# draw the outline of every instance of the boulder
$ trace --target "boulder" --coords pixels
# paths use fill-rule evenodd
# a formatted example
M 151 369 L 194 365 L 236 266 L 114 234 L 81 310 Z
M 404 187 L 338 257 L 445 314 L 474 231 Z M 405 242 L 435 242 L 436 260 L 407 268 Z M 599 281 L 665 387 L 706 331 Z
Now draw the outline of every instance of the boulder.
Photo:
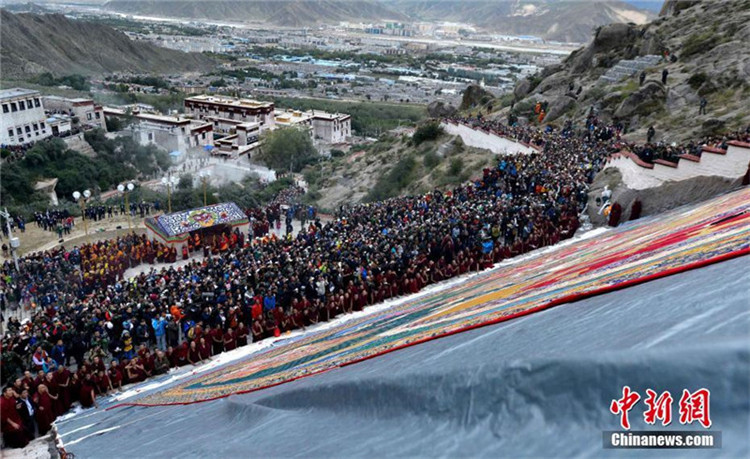
M 427 106 L 427 110 L 430 117 L 435 118 L 441 118 L 450 117 L 455 115 L 457 111 L 456 107 L 450 104 L 448 104 L 442 101 L 433 101 Z
M 528 79 L 524 78 L 517 83 L 514 89 L 514 96 L 516 100 L 520 100 L 527 96 L 531 89 L 531 83 Z
M 494 99 L 494 95 L 476 84 L 471 84 L 464 91 L 462 101 L 460 108 L 462 110 L 467 110 L 487 103 Z
M 560 93 L 567 92 L 570 79 L 562 72 L 558 72 L 547 77 L 536 87 L 534 92 L 544 94 L 549 92 Z
M 596 34 L 592 45 L 596 52 L 600 52 L 608 50 L 625 48 L 629 44 L 635 41 L 637 35 L 635 26 L 623 23 L 614 23 L 600 27 Z
M 652 111 L 656 108 L 664 104 L 666 100 L 666 91 L 664 87 L 660 82 L 654 81 L 649 81 L 637 91 L 626 97 L 620 104 L 613 115 L 619 118 L 626 118 L 636 114 L 644 114 Z
M 577 104 L 576 100 L 572 97 L 565 95 L 556 98 L 550 102 L 549 108 L 546 116 L 545 121 L 549 122 L 554 120 L 558 118 L 567 112 Z
M 612 109 L 619 105 L 623 100 L 624 96 L 622 91 L 613 91 L 615 92 L 610 92 L 604 95 L 600 101 L 601 106 L 604 108 L 608 108 Z
M 715 135 L 720 133 L 724 130 L 725 126 L 725 122 L 719 119 L 713 118 L 707 120 L 702 123 L 701 128 L 701 136 L 710 136 Z

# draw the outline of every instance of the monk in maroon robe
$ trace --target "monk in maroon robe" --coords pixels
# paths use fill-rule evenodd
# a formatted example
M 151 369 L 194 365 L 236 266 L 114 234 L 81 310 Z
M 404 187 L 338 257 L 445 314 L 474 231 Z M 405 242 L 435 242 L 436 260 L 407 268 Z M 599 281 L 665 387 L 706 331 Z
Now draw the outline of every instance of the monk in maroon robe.
M 39 432 L 39 435 L 45 435 L 50 429 L 56 417 L 53 406 L 54 399 L 50 394 L 45 384 L 41 384 L 38 388 L 38 391 L 36 396 L 37 410 L 35 414 Z
M 207 342 L 205 337 L 201 336 L 199 342 L 197 346 L 199 355 L 201 360 L 209 360 L 211 356 L 211 347 Z
M 237 342 L 237 347 L 245 346 L 249 343 L 247 338 L 250 332 L 248 328 L 241 321 L 238 326 L 236 334 Z
M 53 419 L 60 415 L 64 413 L 62 406 L 59 394 L 59 387 L 56 381 L 55 375 L 52 373 L 47 373 L 46 378 L 45 385 L 47 386 L 47 390 L 52 400 L 53 415 L 54 415 Z
M 23 422 L 16 408 L 16 394 L 12 387 L 6 387 L 0 400 L 0 428 L 5 446 L 12 448 L 24 448 L 29 442 L 23 426 Z
M 55 379 L 58 386 L 60 401 L 63 411 L 63 412 L 67 412 L 71 405 L 70 386 L 71 372 L 65 367 L 60 365 L 55 375 Z
M 228 351 L 234 350 L 237 346 L 236 337 L 234 331 L 231 327 L 227 327 L 225 334 L 224 332 L 223 341 L 225 350 Z
M 95 405 L 98 409 L 98 404 L 96 403 L 95 386 L 90 374 L 86 374 L 85 378 L 81 382 L 81 386 L 79 399 L 82 407 L 85 408 L 89 408 Z

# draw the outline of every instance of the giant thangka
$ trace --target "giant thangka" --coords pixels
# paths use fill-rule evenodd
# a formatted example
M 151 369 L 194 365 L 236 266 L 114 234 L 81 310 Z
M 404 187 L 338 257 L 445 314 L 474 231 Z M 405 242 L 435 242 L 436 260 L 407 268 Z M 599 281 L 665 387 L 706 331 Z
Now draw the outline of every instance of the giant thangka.
M 184 211 L 147 218 L 144 223 L 151 232 L 165 243 L 180 243 L 186 240 L 190 232 L 221 225 L 228 225 L 232 227 L 249 225 L 246 214 L 232 201 Z
M 448 289 L 420 294 L 401 303 L 329 328 L 279 341 L 272 346 L 212 372 L 200 375 L 137 399 L 128 405 L 162 405 L 194 403 L 261 389 L 317 374 L 448 335 L 511 319 L 562 304 L 736 257 L 750 254 L 750 187 L 694 207 L 679 209 L 666 214 L 638 220 L 591 238 L 548 250 L 518 262 L 510 262 L 467 279 Z

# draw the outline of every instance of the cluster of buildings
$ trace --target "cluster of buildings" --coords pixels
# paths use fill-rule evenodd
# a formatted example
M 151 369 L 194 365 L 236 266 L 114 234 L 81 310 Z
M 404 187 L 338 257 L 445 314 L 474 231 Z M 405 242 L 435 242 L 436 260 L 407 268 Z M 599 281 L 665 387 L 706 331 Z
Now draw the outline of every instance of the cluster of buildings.
M 55 96 L 43 96 L 38 91 L 20 88 L 0 90 L 0 103 L 2 107 L 2 132 L 0 132 L 0 143 L 4 146 L 24 146 L 34 142 L 52 137 L 64 137 L 80 131 L 95 128 L 107 129 L 103 108 L 91 99 L 83 98 L 66 98 Z
M 166 115 L 156 113 L 151 109 L 137 105 L 126 108 L 102 107 L 90 99 L 46 96 L 34 90 L 14 88 L 0 91 L 0 102 L 2 109 L 2 128 L 0 143 L 4 146 L 23 146 L 52 137 L 67 137 L 84 130 L 98 128 L 106 130 L 106 117 L 114 117 L 129 121 L 127 132 L 140 144 L 157 146 L 179 157 L 194 151 L 209 151 L 213 154 L 235 157 L 250 153 L 260 146 L 262 132 L 287 127 L 295 127 L 307 131 L 312 141 L 321 152 L 329 151 L 332 146 L 347 143 L 351 136 L 351 115 L 314 110 L 306 111 L 277 109 L 273 102 L 204 94 L 186 98 L 184 104 L 184 114 Z
M 104 115 L 130 119 L 129 133 L 141 144 L 153 144 L 173 153 L 175 157 L 196 150 L 209 151 L 213 154 L 234 157 L 251 153 L 260 146 L 262 132 L 285 127 L 297 127 L 308 132 L 312 141 L 323 152 L 332 146 L 346 143 L 352 135 L 350 115 L 317 111 L 277 110 L 273 102 L 268 102 L 214 95 L 198 95 L 184 99 L 184 115 L 166 115 L 154 114 L 138 108 L 128 110 L 106 107 Z

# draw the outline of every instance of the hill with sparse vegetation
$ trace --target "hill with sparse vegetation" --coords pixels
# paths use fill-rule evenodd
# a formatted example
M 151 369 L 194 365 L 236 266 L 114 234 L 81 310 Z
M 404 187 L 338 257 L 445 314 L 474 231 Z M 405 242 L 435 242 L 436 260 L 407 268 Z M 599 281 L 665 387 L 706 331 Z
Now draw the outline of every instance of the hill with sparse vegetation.
M 103 24 L 70 19 L 60 14 L 14 14 L 2 8 L 0 12 L 0 63 L 4 79 L 21 78 L 48 72 L 55 75 L 66 75 L 75 74 L 88 75 L 119 71 L 148 72 L 208 71 L 214 66 L 213 60 L 204 54 L 188 53 L 162 48 L 147 42 L 131 40 L 127 35 Z
M 482 169 L 492 165 L 496 157 L 491 151 L 467 147 L 459 137 L 447 135 L 440 129 L 435 130 L 435 123 L 427 121 L 415 132 L 416 140 L 404 134 L 397 135 L 389 133 L 382 135 L 377 142 L 367 145 L 353 145 L 349 152 L 335 155 L 331 160 L 312 165 L 303 170 L 303 174 L 310 187 L 307 198 L 325 210 L 334 210 L 340 205 L 374 201 L 397 196 L 421 194 L 436 188 L 448 188 L 465 182 L 471 178 L 481 176 Z

